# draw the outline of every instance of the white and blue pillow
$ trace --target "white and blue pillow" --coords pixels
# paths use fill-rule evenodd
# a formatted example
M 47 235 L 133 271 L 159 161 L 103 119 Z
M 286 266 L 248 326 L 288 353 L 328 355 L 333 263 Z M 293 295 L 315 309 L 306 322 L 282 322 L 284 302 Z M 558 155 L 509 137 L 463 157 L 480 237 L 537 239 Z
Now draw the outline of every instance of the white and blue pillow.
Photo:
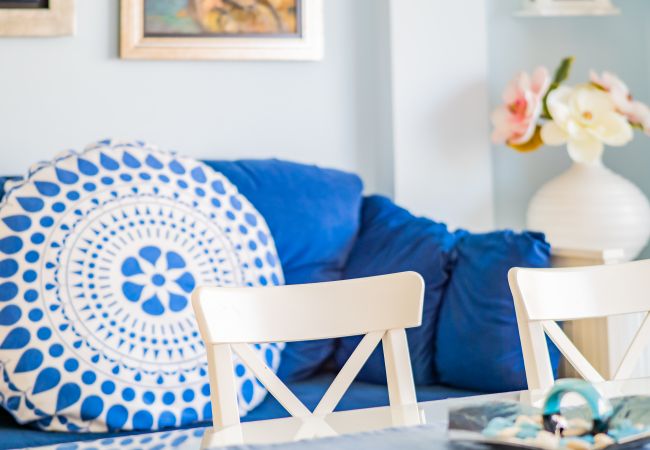
M 189 302 L 190 293 L 198 285 L 245 286 L 278 285 L 284 280 L 273 240 L 264 219 L 223 175 L 197 161 L 161 151 L 139 142 L 121 143 L 102 141 L 80 153 L 70 152 L 31 169 L 25 180 L 5 186 L 7 194 L 0 204 L 0 402 L 21 423 L 31 423 L 45 430 L 65 431 L 147 430 L 174 427 L 212 419 L 205 352 Z M 243 365 L 236 361 L 240 408 L 243 415 L 262 401 L 266 391 Z M 282 345 L 262 343 L 256 349 L 272 368 L 278 369 Z

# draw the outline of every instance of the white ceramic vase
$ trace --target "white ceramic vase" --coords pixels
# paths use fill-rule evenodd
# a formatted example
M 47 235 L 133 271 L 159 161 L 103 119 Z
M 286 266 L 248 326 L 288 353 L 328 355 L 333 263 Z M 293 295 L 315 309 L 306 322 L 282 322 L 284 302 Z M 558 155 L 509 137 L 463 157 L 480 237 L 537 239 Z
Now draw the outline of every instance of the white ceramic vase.
M 626 260 L 632 260 L 644 249 L 650 236 L 650 205 L 647 198 L 637 186 L 604 166 L 601 157 L 591 163 L 574 162 L 569 170 L 545 184 L 534 196 L 530 202 L 527 217 L 527 225 L 529 229 L 543 231 L 552 247 L 561 248 L 587 250 L 622 249 Z

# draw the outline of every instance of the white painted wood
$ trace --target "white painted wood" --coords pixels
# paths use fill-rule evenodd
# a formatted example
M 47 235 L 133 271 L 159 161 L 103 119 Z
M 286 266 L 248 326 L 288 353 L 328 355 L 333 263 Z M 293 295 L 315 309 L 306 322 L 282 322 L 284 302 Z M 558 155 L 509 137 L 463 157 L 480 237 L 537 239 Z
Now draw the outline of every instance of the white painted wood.
M 303 29 L 301 36 L 293 38 L 274 37 L 260 38 L 222 38 L 199 37 L 195 38 L 181 37 L 146 37 L 144 31 L 144 0 L 121 0 L 121 24 L 120 57 L 127 59 L 181 60 L 321 60 L 323 55 L 323 0 L 305 0 L 301 9 Z
M 533 269 L 516 269 L 514 275 L 515 279 L 521 290 L 529 320 L 569 320 L 600 317 L 649 311 L 650 275 L 650 259 L 629 263 L 612 265 L 575 268 Z
M 630 378 L 644 351 L 647 347 L 650 340 L 650 314 L 646 313 L 645 317 L 637 333 L 632 341 L 614 375 L 614 379 L 621 379 Z
M 0 36 L 29 37 L 62 36 L 67 36 L 74 35 L 75 31 L 75 0 L 49 0 L 48 8 L 40 8 L 36 9 L 26 8 L 16 8 L 0 9 Z
M 382 340 L 386 370 L 389 399 L 391 405 L 409 405 L 417 403 L 416 395 L 405 329 L 389 329 L 385 334 Z
M 349 336 L 390 329 L 415 327 L 421 324 L 422 303 L 424 286 L 420 276 L 412 271 L 397 274 L 349 280 L 301 285 L 270 287 L 241 288 L 199 287 L 193 294 L 193 302 L 201 329 L 206 333 L 205 341 L 217 343 L 296 341 L 300 340 L 328 338 L 334 336 Z
M 394 426 L 397 427 L 414 426 L 428 423 L 426 417 L 423 411 L 419 408 L 417 404 L 411 404 L 409 405 L 392 407 L 391 410 L 392 421 Z
M 385 333 L 383 330 L 366 334 L 360 342 L 345 364 L 341 369 L 321 400 L 314 411 L 314 415 L 323 415 L 330 414 L 338 404 L 341 399 L 367 360 L 381 340 Z
M 297 440 L 301 440 L 317 438 L 332 437 L 339 435 L 323 418 L 314 415 L 309 417 L 304 417 L 303 422 L 300 428 L 296 433 L 295 438 Z
M 623 359 L 627 349 L 645 318 L 643 313 L 610 317 L 604 320 L 605 324 L 597 331 L 602 335 L 607 342 L 608 350 L 608 367 L 611 379 L 619 367 L 620 363 Z M 638 378 L 650 376 L 650 345 L 644 350 L 639 362 L 629 377 Z
M 251 348 L 249 344 L 242 344 L 240 343 L 231 345 L 236 354 L 239 356 L 244 364 L 249 367 L 257 378 L 289 413 L 294 416 L 306 416 L 310 415 L 310 411 L 289 389 L 277 376 L 255 353 Z
M 394 274 L 351 280 L 303 285 L 260 288 L 232 288 L 198 287 L 192 295 L 192 302 L 201 334 L 209 350 L 208 362 L 211 383 L 213 387 L 214 439 L 232 435 L 226 428 L 239 425 L 231 348 L 258 379 L 291 415 L 302 417 L 327 415 L 333 410 L 371 353 L 381 340 L 383 344 L 390 402 L 393 407 L 417 404 L 405 328 L 421 325 L 424 288 L 424 282 L 421 276 L 413 271 Z M 360 344 L 326 393 L 313 414 L 308 409 L 255 353 L 250 346 L 250 342 L 283 342 L 345 336 L 365 334 Z M 311 434 L 311 424 L 300 433 Z
M 601 382 L 605 380 L 580 352 L 561 329 L 555 321 L 543 321 L 542 324 L 544 331 L 561 351 L 570 364 L 574 367 L 583 378 L 591 382 Z M 546 355 L 545 359 L 549 359 Z M 552 377 L 550 382 L 552 385 Z M 544 381 L 548 382 L 548 378 Z
M 554 321 L 601 318 L 609 316 L 636 313 L 647 313 L 650 309 L 650 260 L 603 266 L 545 269 L 532 269 L 512 268 L 509 274 L 509 280 L 515 303 L 528 379 L 530 388 L 544 388 L 553 384 L 553 378 L 549 371 L 548 354 L 546 350 L 545 333 L 549 335 L 569 362 L 582 376 L 591 381 L 600 381 L 604 378 L 588 361 Z M 642 355 L 650 334 L 650 326 L 646 327 L 646 320 L 628 349 L 618 370 L 614 375 L 614 379 L 631 374 Z
M 447 223 L 451 228 L 462 227 L 478 230 L 494 229 L 493 211 L 492 154 L 489 137 L 488 64 L 487 31 L 488 13 L 486 0 L 441 1 L 423 0 L 390 0 L 391 67 L 393 116 L 394 184 L 396 202 L 412 211 Z
M 229 345 L 223 344 L 212 345 L 208 343 L 207 348 L 207 354 L 209 370 L 209 377 L 211 389 L 211 403 L 215 427 L 220 428 L 224 428 L 239 423 L 239 414 L 236 390 L 236 382 L 232 366 L 232 351 Z
M 518 319 L 526 316 L 525 307 L 518 290 L 512 289 L 513 283 L 511 279 L 513 272 L 508 273 L 511 288 L 513 295 L 513 299 L 518 322 L 518 326 L 521 344 L 524 351 L 524 362 L 528 385 L 529 389 L 536 389 L 547 384 L 553 380 L 553 372 L 550 360 L 548 357 L 548 347 L 545 339 L 539 339 L 539 335 L 544 336 L 543 324 L 540 322 L 532 322 Z
M 412 405 L 379 407 L 336 412 L 323 416 L 293 417 L 247 422 L 224 429 L 214 429 L 206 430 L 201 447 L 203 449 L 226 446 L 285 443 L 303 440 L 377 431 L 390 428 L 416 426 L 430 423 L 438 427 L 443 438 L 447 431 L 446 422 L 448 417 L 449 401 L 443 400 Z M 501 394 L 506 399 L 513 401 L 519 397 L 511 394 Z M 451 403 L 464 402 L 469 404 L 466 399 L 451 399 Z M 490 400 L 494 396 L 482 396 L 479 400 Z M 472 398 L 475 402 L 477 397 Z
M 610 334 L 610 327 L 615 323 L 618 330 L 617 335 L 625 334 L 627 325 L 636 330 L 637 322 L 625 325 L 617 323 L 623 320 L 626 324 L 629 320 L 629 316 L 622 316 L 598 318 L 564 322 L 563 327 L 564 332 L 601 375 L 606 378 L 611 378 L 620 358 L 618 358 L 619 348 L 627 348 L 628 342 L 624 342 L 622 346 L 613 343 Z M 552 267 L 577 267 L 620 263 L 624 261 L 624 251 L 619 249 L 589 250 L 553 247 L 552 252 Z M 561 377 L 579 377 L 578 372 L 563 359 L 560 364 L 559 372 Z

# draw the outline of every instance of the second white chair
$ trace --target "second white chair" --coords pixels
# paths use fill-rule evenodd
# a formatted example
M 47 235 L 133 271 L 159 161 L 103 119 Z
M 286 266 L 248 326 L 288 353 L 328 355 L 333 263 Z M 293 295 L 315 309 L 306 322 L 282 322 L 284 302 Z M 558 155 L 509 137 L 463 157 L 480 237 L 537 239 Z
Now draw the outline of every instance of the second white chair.
M 514 300 L 529 389 L 549 388 L 554 381 L 545 335 L 549 336 L 567 360 L 584 379 L 593 382 L 600 382 L 605 380 L 579 351 L 556 322 L 637 313 L 646 313 L 643 321 L 612 379 L 629 378 L 650 339 L 650 260 L 621 264 L 600 266 L 548 269 L 533 269 L 513 268 L 509 273 L 509 281 Z

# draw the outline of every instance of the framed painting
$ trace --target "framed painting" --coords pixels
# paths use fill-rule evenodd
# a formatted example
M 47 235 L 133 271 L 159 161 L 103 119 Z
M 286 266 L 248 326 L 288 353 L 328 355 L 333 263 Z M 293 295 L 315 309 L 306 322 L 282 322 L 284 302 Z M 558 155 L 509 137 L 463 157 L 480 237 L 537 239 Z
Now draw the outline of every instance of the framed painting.
M 323 0 L 121 0 L 121 37 L 120 50 L 122 58 L 131 59 L 202 60 L 317 60 L 322 58 L 323 48 Z
M 75 30 L 75 19 L 74 14 L 75 0 L 0 0 L 0 36 L 62 36 L 73 35 Z

